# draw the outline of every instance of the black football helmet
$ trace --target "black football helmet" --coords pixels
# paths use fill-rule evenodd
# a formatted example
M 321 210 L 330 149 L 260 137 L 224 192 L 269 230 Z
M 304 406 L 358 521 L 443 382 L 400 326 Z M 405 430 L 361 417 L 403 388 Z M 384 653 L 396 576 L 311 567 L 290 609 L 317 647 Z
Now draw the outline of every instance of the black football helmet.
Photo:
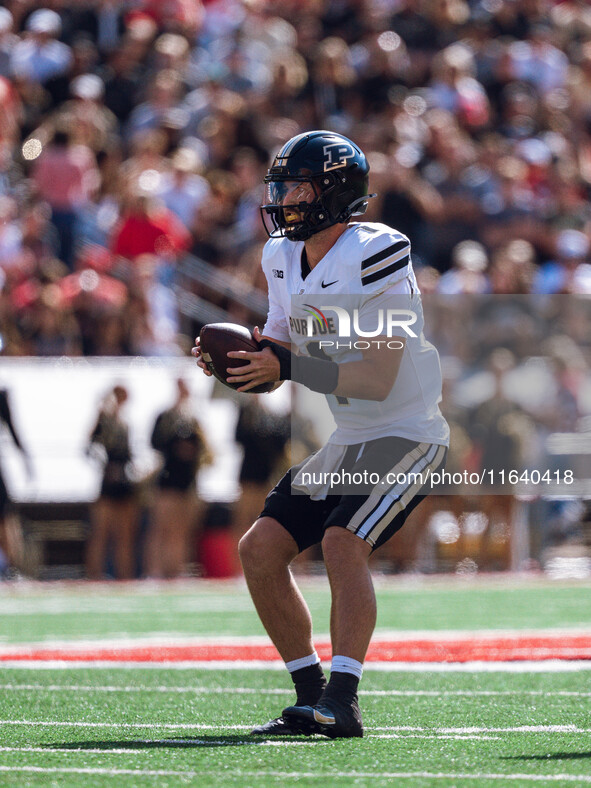
M 337 133 L 323 130 L 301 133 L 288 141 L 279 151 L 265 177 L 266 190 L 264 203 L 261 207 L 261 214 L 265 228 L 270 238 L 285 237 L 293 241 L 304 241 L 316 233 L 338 223 L 346 222 L 352 215 L 361 215 L 366 211 L 369 198 L 376 195 L 368 195 L 368 182 L 369 166 L 365 156 L 358 146 L 349 139 Z M 312 201 L 297 201 L 297 183 L 309 184 L 316 196 Z M 284 203 L 285 198 L 291 193 L 290 202 Z

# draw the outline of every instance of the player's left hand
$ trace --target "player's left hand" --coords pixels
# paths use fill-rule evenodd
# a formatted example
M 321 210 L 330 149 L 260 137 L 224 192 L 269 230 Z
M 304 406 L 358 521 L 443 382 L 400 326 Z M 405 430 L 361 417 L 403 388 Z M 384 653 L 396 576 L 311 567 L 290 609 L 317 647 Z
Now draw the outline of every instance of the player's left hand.
M 277 357 L 270 348 L 266 346 L 263 350 L 254 352 L 244 351 L 232 351 L 227 354 L 229 358 L 245 359 L 251 363 L 240 367 L 228 367 L 227 372 L 233 377 L 228 377 L 227 381 L 231 383 L 244 383 L 236 390 L 240 392 L 248 391 L 261 384 L 269 382 L 278 382 L 280 378 L 280 365 Z M 263 337 L 258 327 L 254 328 L 253 335 L 255 340 L 260 342 Z
M 197 366 L 200 367 L 206 376 L 211 377 L 212 375 L 202 357 L 200 342 L 200 338 L 196 336 L 195 341 L 195 346 L 192 348 L 191 353 L 196 359 Z

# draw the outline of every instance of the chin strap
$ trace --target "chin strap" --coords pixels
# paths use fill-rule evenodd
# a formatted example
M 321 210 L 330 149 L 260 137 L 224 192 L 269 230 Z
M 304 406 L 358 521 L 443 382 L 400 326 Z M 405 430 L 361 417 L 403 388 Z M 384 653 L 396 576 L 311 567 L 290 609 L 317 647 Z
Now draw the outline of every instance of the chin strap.
M 297 356 L 282 346 L 264 338 L 259 344 L 261 348 L 269 347 L 278 358 L 280 365 L 280 380 L 290 380 L 301 384 L 313 391 L 325 394 L 330 394 L 335 390 L 338 384 L 339 368 L 337 362 L 305 356 Z

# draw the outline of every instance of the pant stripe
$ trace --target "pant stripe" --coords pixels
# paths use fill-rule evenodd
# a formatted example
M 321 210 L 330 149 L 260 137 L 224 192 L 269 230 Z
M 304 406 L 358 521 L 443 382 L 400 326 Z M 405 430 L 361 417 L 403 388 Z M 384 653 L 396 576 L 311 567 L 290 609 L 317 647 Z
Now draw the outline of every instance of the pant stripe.
M 385 495 L 391 490 L 392 486 L 386 481 L 389 474 L 408 473 L 411 468 L 424 457 L 431 449 L 433 445 L 426 443 L 420 443 L 395 464 L 373 489 L 365 503 L 359 509 L 348 525 L 348 529 L 356 533 L 363 524 L 376 510 L 380 505 Z
M 415 482 L 409 480 L 409 475 L 414 474 L 423 473 L 424 469 L 436 457 L 438 446 L 433 444 L 426 453 L 410 468 L 405 477 L 404 482 L 395 484 L 383 497 L 380 506 L 366 519 L 361 528 L 358 529 L 357 535 L 365 539 L 374 528 L 379 528 L 383 517 L 387 515 L 392 506 L 396 503 L 401 500 L 405 492 L 410 488 L 414 486 Z
M 396 502 L 387 509 L 380 521 L 370 528 L 369 533 L 365 538 L 368 543 L 374 546 L 384 531 L 390 524 L 395 517 L 403 510 L 424 485 L 428 475 L 440 465 L 445 455 L 445 447 L 440 446 L 431 462 L 425 463 L 423 470 L 422 478 L 417 479 L 414 483 L 410 484 Z
M 403 483 L 395 484 L 384 494 L 383 482 L 376 486 L 381 488 L 379 492 L 374 488 L 367 503 L 372 499 L 375 505 L 371 507 L 371 511 L 364 515 L 365 504 L 347 527 L 370 545 L 374 546 L 384 531 L 394 519 L 408 504 L 424 485 L 430 473 L 440 465 L 445 455 L 446 447 L 435 444 L 421 444 L 410 452 L 391 470 L 390 474 L 405 474 L 406 478 Z M 417 458 L 417 449 L 427 449 Z M 420 473 L 420 478 L 408 478 Z

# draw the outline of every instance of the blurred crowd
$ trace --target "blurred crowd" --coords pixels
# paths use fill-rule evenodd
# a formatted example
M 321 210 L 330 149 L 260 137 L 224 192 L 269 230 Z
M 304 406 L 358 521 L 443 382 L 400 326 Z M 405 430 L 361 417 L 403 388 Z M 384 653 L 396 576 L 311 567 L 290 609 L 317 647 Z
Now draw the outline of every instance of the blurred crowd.
M 587 297 L 558 294 L 533 297 L 526 295 L 424 295 L 427 331 L 441 353 L 443 377 L 442 409 L 452 431 L 446 471 L 485 474 L 483 484 L 448 485 L 446 497 L 437 504 L 449 514 L 443 525 L 443 539 L 454 545 L 453 555 L 461 566 L 468 554 L 473 569 L 519 567 L 527 555 L 529 566 L 547 565 L 551 548 L 561 545 L 591 545 L 591 302 Z M 511 548 L 512 529 L 516 523 L 518 502 L 525 508 L 520 515 L 530 526 L 526 547 L 521 556 Z M 467 547 L 469 529 L 476 528 L 478 548 L 470 553 Z M 425 509 L 423 520 L 412 535 L 415 545 L 424 529 Z
M 185 353 L 200 322 L 198 309 L 183 314 L 179 285 L 247 322 L 250 318 L 226 291 L 220 295 L 178 275 L 188 253 L 229 274 L 239 290 L 265 287 L 257 262 L 265 237 L 258 213 L 262 179 L 271 156 L 288 137 L 310 128 L 330 128 L 351 137 L 365 150 L 371 162 L 373 199 L 367 219 L 385 221 L 410 235 L 425 290 L 447 293 L 590 293 L 591 185 L 591 9 L 585 0 L 124 0 L 7 0 L 0 9 L 0 331 L 3 353 L 15 355 L 156 355 Z

